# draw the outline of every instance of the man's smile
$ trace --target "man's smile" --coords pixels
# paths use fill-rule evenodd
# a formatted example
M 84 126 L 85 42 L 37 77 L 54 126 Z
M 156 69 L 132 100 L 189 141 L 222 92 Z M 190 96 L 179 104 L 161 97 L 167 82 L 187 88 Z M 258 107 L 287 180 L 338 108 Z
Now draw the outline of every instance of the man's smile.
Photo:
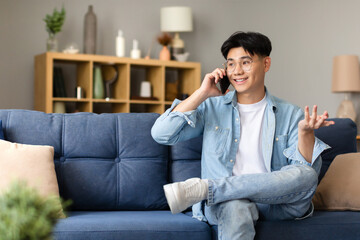
M 248 78 L 249 77 L 246 77 L 242 78 L 235 78 L 233 79 L 236 84 L 241 84 L 245 82 Z

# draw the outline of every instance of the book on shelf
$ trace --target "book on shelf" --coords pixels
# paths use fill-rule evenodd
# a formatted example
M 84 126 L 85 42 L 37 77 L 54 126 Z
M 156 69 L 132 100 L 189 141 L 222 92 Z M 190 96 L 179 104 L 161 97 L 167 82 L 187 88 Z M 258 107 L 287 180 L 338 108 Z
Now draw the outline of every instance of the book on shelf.
M 53 74 L 53 96 L 56 97 L 67 97 L 65 86 L 65 84 L 62 69 L 59 67 L 54 67 Z

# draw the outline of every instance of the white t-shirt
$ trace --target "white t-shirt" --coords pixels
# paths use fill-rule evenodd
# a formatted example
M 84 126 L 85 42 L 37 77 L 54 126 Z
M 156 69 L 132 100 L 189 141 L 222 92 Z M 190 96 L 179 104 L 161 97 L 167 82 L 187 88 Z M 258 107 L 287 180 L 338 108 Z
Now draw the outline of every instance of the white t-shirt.
M 264 162 L 262 151 L 262 142 L 261 138 L 262 132 L 262 124 L 265 110 L 266 106 L 266 95 L 261 101 L 253 104 L 238 104 L 238 108 L 240 117 L 240 136 L 239 147 L 237 151 L 235 163 L 233 169 L 233 175 L 236 176 L 243 174 L 263 173 L 267 172 Z

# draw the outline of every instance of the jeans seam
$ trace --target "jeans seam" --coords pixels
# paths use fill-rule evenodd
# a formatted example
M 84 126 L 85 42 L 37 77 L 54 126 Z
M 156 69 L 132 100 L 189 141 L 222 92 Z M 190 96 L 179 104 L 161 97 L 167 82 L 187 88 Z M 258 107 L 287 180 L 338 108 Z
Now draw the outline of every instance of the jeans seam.
M 223 207 L 222 203 L 219 207 L 219 209 L 218 209 L 216 218 L 218 219 L 218 237 L 219 239 L 217 240 L 223 240 L 223 231 L 222 231 L 224 223 L 223 225 L 223 221 L 221 216 L 220 218 L 218 214 L 220 212 L 222 212 Z

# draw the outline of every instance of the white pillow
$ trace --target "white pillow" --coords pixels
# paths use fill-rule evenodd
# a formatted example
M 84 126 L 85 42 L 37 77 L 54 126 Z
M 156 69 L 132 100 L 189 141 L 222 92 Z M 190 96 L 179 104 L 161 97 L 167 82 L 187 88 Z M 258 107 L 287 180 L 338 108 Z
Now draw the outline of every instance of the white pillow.
M 54 196 L 59 198 L 59 189 L 55 171 L 54 160 L 54 148 L 51 146 L 29 145 L 24 144 L 12 143 L 4 140 L 0 140 L 0 194 L 6 191 L 14 181 L 23 181 L 27 183 L 29 187 L 36 189 L 42 196 L 47 197 Z M 62 210 L 60 216 L 63 216 Z

